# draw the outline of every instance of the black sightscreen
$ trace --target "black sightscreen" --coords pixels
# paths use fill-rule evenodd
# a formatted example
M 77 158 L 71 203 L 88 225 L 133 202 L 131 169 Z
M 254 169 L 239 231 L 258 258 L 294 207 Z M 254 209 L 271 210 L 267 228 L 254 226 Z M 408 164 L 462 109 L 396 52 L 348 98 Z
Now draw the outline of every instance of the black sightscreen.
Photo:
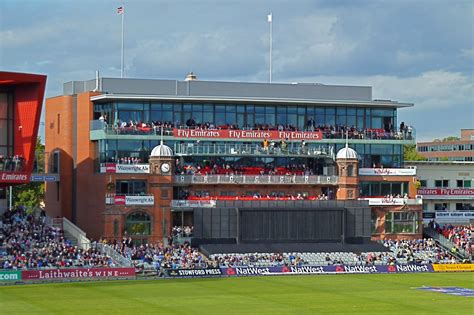
M 270 211 L 266 210 L 262 211 L 255 210 L 249 211 L 240 211 L 240 235 L 243 242 L 248 241 L 252 242 L 267 241 L 281 242 L 296 241 L 310 241 L 314 242 L 329 241 L 335 241 L 340 242 L 342 239 L 343 223 L 343 210 L 321 210 L 317 211 L 299 210 L 280 210 Z

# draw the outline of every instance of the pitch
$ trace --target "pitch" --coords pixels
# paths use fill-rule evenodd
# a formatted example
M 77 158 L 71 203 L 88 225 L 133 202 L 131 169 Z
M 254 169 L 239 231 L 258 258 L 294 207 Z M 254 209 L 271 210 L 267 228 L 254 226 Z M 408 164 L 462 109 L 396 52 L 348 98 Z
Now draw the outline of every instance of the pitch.
M 442 274 L 325 275 L 311 276 L 275 276 L 259 277 L 155 280 L 62 283 L 4 286 L 0 287 L 0 308 L 3 314 L 46 314 L 50 313 L 63 314 L 444 314 L 471 314 L 474 308 L 474 301 L 472 297 L 457 296 L 415 289 L 421 286 L 474 288 L 473 273 L 448 273 Z

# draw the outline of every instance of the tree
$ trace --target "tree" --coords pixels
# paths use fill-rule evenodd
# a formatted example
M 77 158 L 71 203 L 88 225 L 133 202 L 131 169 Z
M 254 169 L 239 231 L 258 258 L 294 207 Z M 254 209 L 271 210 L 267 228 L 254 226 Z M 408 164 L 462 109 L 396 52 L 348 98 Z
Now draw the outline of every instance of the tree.
M 407 161 L 425 161 L 428 159 L 426 158 L 417 152 L 416 147 L 416 145 L 412 144 L 414 145 L 405 145 L 404 148 L 404 160 Z
M 28 211 L 32 211 L 37 208 L 44 204 L 45 190 L 45 186 L 43 182 L 30 182 L 30 183 L 13 187 L 13 206 L 24 206 Z M 38 137 L 36 144 L 35 151 L 34 172 L 41 173 L 45 171 L 44 164 L 44 152 L 45 148 L 43 144 L 41 143 L 41 139 Z
M 444 138 L 440 141 L 445 142 L 454 141 L 458 141 L 461 139 L 458 137 L 454 136 L 450 136 L 445 138 Z

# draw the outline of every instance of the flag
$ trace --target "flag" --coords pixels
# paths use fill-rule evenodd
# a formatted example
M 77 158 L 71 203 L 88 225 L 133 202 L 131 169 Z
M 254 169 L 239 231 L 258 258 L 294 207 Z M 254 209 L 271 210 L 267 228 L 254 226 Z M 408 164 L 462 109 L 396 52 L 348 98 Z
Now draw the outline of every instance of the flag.
M 123 6 L 117 8 L 117 13 L 121 15 L 122 14 L 124 13 L 124 9 Z
M 267 16 L 268 20 L 268 22 L 272 22 L 272 13 Z

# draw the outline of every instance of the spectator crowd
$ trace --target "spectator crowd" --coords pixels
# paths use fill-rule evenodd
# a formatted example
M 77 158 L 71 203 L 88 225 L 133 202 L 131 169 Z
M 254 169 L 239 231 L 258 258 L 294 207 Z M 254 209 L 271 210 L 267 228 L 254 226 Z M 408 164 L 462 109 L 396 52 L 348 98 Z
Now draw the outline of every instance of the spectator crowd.
M 44 215 L 37 218 L 31 214 L 27 214 L 21 206 L 13 210 L 8 211 L 1 217 L 0 224 L 0 269 L 50 268 L 79 267 L 103 267 L 114 266 L 112 259 L 93 248 L 85 249 L 75 246 L 69 241 L 65 239 L 63 231 L 57 228 L 50 227 L 45 223 L 46 219 Z

